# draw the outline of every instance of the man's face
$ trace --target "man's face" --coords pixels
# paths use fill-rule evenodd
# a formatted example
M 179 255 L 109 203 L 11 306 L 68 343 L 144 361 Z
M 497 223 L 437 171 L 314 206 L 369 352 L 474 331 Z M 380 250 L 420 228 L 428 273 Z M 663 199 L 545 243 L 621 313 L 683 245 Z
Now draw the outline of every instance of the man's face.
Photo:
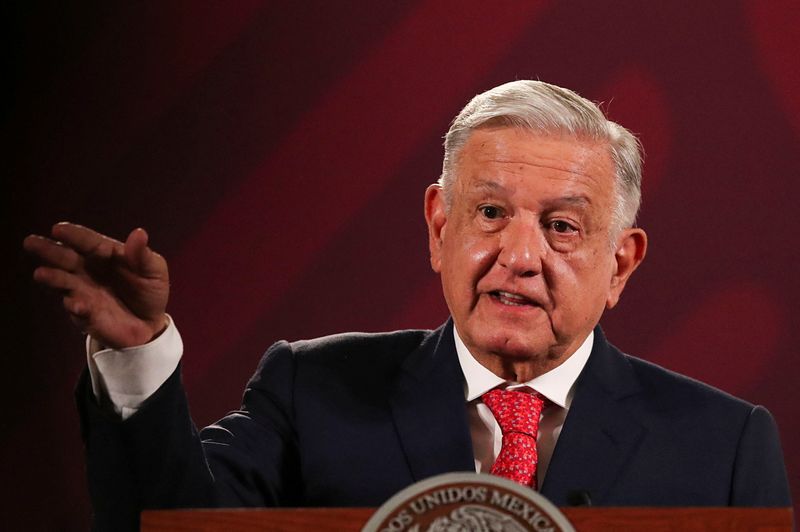
M 611 246 L 612 213 L 615 204 L 613 164 L 606 144 L 536 134 L 519 128 L 495 127 L 474 130 L 464 147 L 457 162 L 451 205 L 447 209 L 441 189 L 434 184 L 426 194 L 426 216 L 429 226 L 432 267 L 441 274 L 444 294 L 458 333 L 476 358 L 492 370 L 495 364 L 533 361 L 545 370 L 554 367 L 575 351 L 597 323 L 604 309 L 617 303 L 625 281 L 644 255 L 644 233 L 637 229 L 624 230 Z

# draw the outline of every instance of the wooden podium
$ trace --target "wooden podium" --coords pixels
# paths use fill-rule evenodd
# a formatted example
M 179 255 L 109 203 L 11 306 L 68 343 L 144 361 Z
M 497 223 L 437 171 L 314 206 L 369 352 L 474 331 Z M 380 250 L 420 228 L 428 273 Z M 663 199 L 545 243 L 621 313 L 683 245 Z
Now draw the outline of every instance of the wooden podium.
M 792 531 L 792 508 L 644 508 L 576 507 L 560 509 L 578 531 L 692 531 Z M 273 531 L 297 532 L 310 530 L 321 531 L 360 531 L 375 510 L 371 508 L 299 508 L 295 509 L 258 509 L 178 510 L 146 511 L 142 513 L 141 532 L 191 531 L 196 532 L 240 532 Z

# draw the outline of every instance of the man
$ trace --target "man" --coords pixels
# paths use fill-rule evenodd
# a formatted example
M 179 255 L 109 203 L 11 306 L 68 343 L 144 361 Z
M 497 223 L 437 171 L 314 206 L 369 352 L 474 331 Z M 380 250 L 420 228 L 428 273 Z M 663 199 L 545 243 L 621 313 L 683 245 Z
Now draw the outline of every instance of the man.
M 47 264 L 34 271 L 35 280 L 64 292 L 64 307 L 88 335 L 89 369 L 78 388 L 97 527 L 132 526 L 142 508 L 215 506 L 314 506 L 377 505 L 408 484 L 438 473 L 468 470 L 504 474 L 537 489 L 559 506 L 578 498 L 605 505 L 790 505 L 788 488 L 776 427 L 768 411 L 620 352 L 608 343 L 597 325 L 604 310 L 616 305 L 627 282 L 646 254 L 647 237 L 634 223 L 640 200 L 641 163 L 638 142 L 627 130 L 607 120 L 596 106 L 568 90 L 536 81 L 516 81 L 476 96 L 456 117 L 446 137 L 442 179 L 426 190 L 425 205 L 432 268 L 439 273 L 452 319 L 436 331 L 409 330 L 382 334 L 345 334 L 294 343 L 278 342 L 267 351 L 245 391 L 242 408 L 196 434 L 180 383 L 181 337 L 165 312 L 169 285 L 165 260 L 148 248 L 146 232 L 137 228 L 123 244 L 71 223 L 54 226 L 53 240 L 29 236 L 24 245 Z M 521 411 L 534 428 L 515 432 Z

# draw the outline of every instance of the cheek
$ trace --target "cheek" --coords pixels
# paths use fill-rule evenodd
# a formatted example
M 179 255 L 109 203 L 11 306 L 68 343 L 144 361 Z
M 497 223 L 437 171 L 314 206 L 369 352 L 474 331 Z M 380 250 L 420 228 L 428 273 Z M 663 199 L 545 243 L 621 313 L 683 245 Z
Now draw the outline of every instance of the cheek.
M 497 255 L 496 247 L 491 238 L 462 235 L 462 237 L 448 242 L 444 250 L 443 265 L 441 275 L 445 298 L 452 313 L 456 316 L 472 308 L 476 302 L 480 284 L 495 263 L 495 259 Z
M 493 250 L 494 246 L 490 245 L 490 243 L 482 242 L 475 242 L 465 249 L 467 259 L 471 264 L 478 265 L 486 264 L 491 262 L 494 255 Z
M 457 275 L 474 275 L 476 271 L 484 271 L 490 267 L 497 255 L 498 246 L 496 237 L 465 235 L 461 238 L 452 240 L 445 245 L 445 258 L 448 270 Z
M 586 301 L 592 294 L 605 293 L 609 285 L 612 272 L 608 255 L 597 250 L 592 251 L 588 250 L 583 252 L 576 252 L 564 255 L 553 255 L 545 266 L 545 272 L 550 288 L 556 295 L 561 294 L 566 300 L 561 303 L 573 305 L 581 301 Z M 570 301 L 571 297 L 578 299 L 580 301 Z
M 542 266 L 546 284 L 555 302 L 557 307 L 562 307 L 569 302 L 568 295 L 573 292 L 578 284 L 578 275 L 575 262 L 568 257 L 561 256 L 550 257 Z

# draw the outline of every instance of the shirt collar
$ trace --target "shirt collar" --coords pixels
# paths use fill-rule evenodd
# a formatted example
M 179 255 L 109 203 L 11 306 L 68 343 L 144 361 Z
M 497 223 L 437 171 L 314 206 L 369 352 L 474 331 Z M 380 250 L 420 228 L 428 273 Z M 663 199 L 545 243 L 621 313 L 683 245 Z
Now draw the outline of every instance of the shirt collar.
M 579 348 L 560 365 L 546 373 L 524 383 L 509 383 L 480 364 L 469 351 L 463 342 L 454 326 L 453 331 L 459 362 L 466 381 L 466 387 L 465 394 L 467 402 L 474 400 L 495 387 L 507 384 L 509 388 L 513 388 L 526 386 L 535 390 L 557 405 L 569 409 L 574 393 L 574 385 L 588 359 L 592 349 L 594 334 L 592 330 Z

